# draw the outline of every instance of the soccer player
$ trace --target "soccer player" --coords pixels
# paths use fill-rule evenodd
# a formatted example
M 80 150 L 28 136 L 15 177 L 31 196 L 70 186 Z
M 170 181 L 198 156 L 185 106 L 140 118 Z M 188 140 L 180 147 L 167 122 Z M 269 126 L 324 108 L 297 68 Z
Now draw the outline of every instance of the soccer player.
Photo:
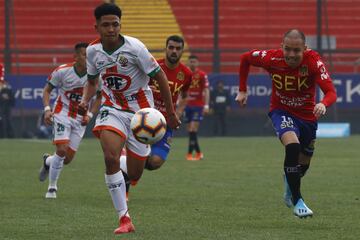
M 44 114 L 44 122 L 48 125 L 53 125 L 54 134 L 54 138 L 53 142 L 57 148 L 53 155 L 43 154 L 43 166 L 39 169 L 39 181 L 45 181 L 49 174 L 49 181 L 48 190 L 45 196 L 47 198 L 56 198 L 56 193 L 58 189 L 57 182 L 64 164 L 69 164 L 72 160 L 78 148 L 85 131 L 86 126 L 93 114 L 92 112 L 88 112 L 85 116 L 81 116 L 77 113 L 79 104 L 82 96 L 84 86 L 86 82 L 86 49 L 89 43 L 76 43 L 74 50 L 74 56 L 75 62 L 62 65 L 55 69 L 48 78 L 48 81 L 44 88 L 43 94 Z M 53 111 L 50 106 L 50 97 L 51 93 L 55 88 L 59 88 L 59 94 L 54 105 Z
M 180 62 L 180 60 L 184 50 L 184 41 L 182 37 L 175 35 L 173 35 L 168 37 L 166 41 L 165 58 L 157 60 L 160 66 L 165 73 L 167 77 L 170 88 L 173 103 L 178 102 L 176 111 L 178 116 L 181 115 L 186 105 L 187 97 L 187 92 L 190 86 L 192 74 L 189 68 Z M 166 160 L 170 150 L 171 144 L 171 139 L 173 135 L 173 130 L 167 126 L 167 130 L 163 138 L 158 142 L 151 146 L 151 155 L 146 159 L 145 168 L 148 170 L 155 170 L 160 168 Z M 168 115 L 166 112 L 165 103 L 160 94 L 159 84 L 151 78 L 150 84 L 154 97 L 155 108 L 159 110 L 165 117 L 168 122 Z M 126 173 L 126 157 L 122 156 L 120 160 L 121 164 L 121 168 Z M 126 174 L 124 175 L 126 179 Z
M 249 69 L 251 65 L 263 68 L 269 72 L 272 82 L 272 92 L 270 106 L 270 111 L 268 115 L 271 120 L 277 135 L 285 148 L 284 175 L 285 188 L 284 201 L 288 207 L 293 207 L 293 213 L 300 218 L 314 215 L 313 211 L 306 206 L 300 191 L 300 185 L 301 179 L 305 174 L 309 167 L 311 158 L 313 156 L 317 125 L 317 120 L 326 113 L 326 109 L 336 101 L 336 92 L 334 86 L 326 68 L 318 53 L 306 47 L 304 33 L 297 29 L 292 29 L 284 34 L 281 49 L 263 50 L 255 50 L 245 53 L 241 56 L 240 71 L 240 81 L 239 92 L 236 99 L 241 106 L 245 106 L 247 102 L 247 80 Z M 324 93 L 324 97 L 319 103 L 315 103 L 316 89 L 317 84 Z
M 198 142 L 197 133 L 201 122 L 203 118 L 203 114 L 208 114 L 209 110 L 209 100 L 210 96 L 208 79 L 206 73 L 198 68 L 199 64 L 198 57 L 194 55 L 190 55 L 188 59 L 188 65 L 193 73 L 192 78 L 191 85 L 188 92 L 188 100 L 187 105 L 185 109 L 185 121 L 187 124 L 187 130 L 189 134 L 189 143 L 188 152 L 186 158 L 188 160 L 200 160 L 203 158 L 203 154 L 200 150 L 200 147 Z M 195 156 L 193 156 L 194 149 L 196 152 Z
M 174 109 L 166 76 L 156 61 L 144 45 L 138 39 L 120 34 L 122 12 L 120 8 L 114 4 L 104 3 L 95 8 L 94 14 L 96 19 L 95 28 L 99 35 L 99 39 L 91 43 L 87 50 L 87 69 L 88 81 L 84 91 L 84 95 L 79 107 L 80 113 L 84 114 L 88 107 L 88 102 L 95 93 L 97 83 L 101 78 L 102 84 L 102 103 L 93 132 L 99 139 L 103 151 L 106 169 L 105 176 L 105 181 L 119 218 L 119 227 L 114 231 L 115 235 L 136 231 L 129 215 L 126 199 L 125 184 L 119 161 L 121 149 L 126 145 L 127 159 L 127 169 L 130 180 L 135 180 L 139 179 L 143 171 L 145 163 L 150 151 L 149 146 L 138 142 L 133 135 L 129 125 L 133 114 L 139 109 L 153 106 L 153 99 L 152 92 L 148 84 L 150 76 L 158 82 L 161 95 L 164 101 L 169 127 L 174 129 L 181 125 Z

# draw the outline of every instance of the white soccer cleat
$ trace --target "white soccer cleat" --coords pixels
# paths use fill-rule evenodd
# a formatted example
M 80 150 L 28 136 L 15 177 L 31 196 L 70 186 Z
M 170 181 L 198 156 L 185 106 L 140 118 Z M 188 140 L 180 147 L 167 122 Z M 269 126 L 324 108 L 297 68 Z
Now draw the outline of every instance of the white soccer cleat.
M 56 199 L 57 195 L 56 194 L 57 190 L 54 188 L 50 188 L 49 190 L 48 188 L 47 194 L 46 192 L 45 198 L 50 199 Z
M 292 194 L 286 178 L 286 177 L 285 173 L 283 176 L 284 182 L 284 190 L 285 188 L 283 198 L 285 205 L 289 208 L 293 207 L 292 196 Z
M 46 159 L 51 155 L 47 153 L 46 152 L 43 156 L 43 162 L 42 166 L 39 171 L 39 179 L 41 182 L 45 181 L 48 176 L 49 172 L 49 166 L 46 165 Z
M 300 218 L 312 217 L 313 215 L 313 211 L 309 208 L 306 205 L 303 200 L 303 199 L 300 198 L 294 207 L 293 211 L 295 216 L 299 217 Z

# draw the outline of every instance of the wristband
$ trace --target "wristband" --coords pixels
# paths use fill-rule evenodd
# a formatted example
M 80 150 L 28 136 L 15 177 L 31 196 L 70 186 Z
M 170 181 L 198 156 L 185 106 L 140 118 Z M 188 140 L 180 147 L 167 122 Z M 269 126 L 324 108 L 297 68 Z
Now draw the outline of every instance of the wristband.
M 206 109 L 209 109 L 209 105 L 204 105 L 205 110 Z
M 93 113 L 92 112 L 88 112 L 87 115 L 90 119 L 93 118 Z
M 51 111 L 51 107 L 49 106 L 45 106 L 44 108 L 44 112 Z

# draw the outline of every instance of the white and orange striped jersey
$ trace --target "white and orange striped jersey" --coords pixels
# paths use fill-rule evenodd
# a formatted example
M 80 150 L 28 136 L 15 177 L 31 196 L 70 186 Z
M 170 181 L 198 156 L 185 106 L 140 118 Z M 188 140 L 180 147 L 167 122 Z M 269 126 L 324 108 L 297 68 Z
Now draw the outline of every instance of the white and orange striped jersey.
M 103 47 L 99 39 L 90 44 L 87 50 L 87 71 L 89 79 L 99 76 L 99 81 L 102 81 L 102 105 L 108 106 L 120 110 L 135 112 L 142 108 L 153 107 L 153 97 L 152 92 L 148 84 L 151 77 L 161 70 L 157 62 L 142 42 L 135 38 L 127 36 L 119 36 L 124 38 L 124 44 L 112 53 L 109 53 L 103 50 Z
M 77 73 L 74 66 L 74 62 L 69 64 L 64 64 L 55 69 L 48 78 L 48 83 L 52 85 L 53 87 L 58 88 L 58 96 L 54 104 L 54 113 L 64 115 L 81 121 L 83 117 L 78 114 L 78 105 L 82 98 L 83 92 L 83 88 L 87 81 L 86 73 L 82 76 Z

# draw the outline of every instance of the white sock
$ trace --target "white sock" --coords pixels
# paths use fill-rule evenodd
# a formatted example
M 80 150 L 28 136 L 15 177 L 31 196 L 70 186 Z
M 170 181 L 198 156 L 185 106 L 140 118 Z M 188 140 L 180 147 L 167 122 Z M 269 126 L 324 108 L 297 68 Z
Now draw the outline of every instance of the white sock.
M 105 181 L 112 199 L 113 203 L 114 206 L 119 216 L 119 218 L 126 214 L 128 210 L 126 199 L 126 190 L 125 183 L 122 172 L 120 171 L 112 175 L 109 175 L 105 174 Z
M 121 156 L 120 159 L 120 167 L 123 172 L 127 174 L 127 157 L 125 156 Z
M 62 157 L 58 156 L 55 152 L 55 154 L 49 157 L 48 159 L 51 158 L 49 161 L 50 161 L 49 176 L 49 184 L 48 189 L 53 188 L 57 189 L 57 181 L 61 172 L 62 168 L 63 168 L 63 164 L 65 157 Z

